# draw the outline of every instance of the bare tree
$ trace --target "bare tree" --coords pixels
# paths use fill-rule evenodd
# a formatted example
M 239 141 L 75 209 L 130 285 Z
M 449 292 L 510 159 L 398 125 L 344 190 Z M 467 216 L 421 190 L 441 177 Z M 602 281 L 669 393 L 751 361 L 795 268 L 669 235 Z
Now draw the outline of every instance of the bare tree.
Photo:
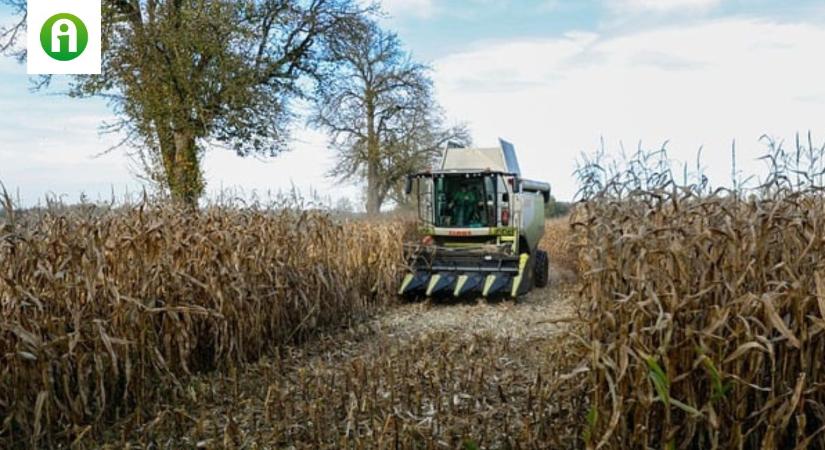
M 0 27 L 0 55 L 8 55 L 16 57 L 20 61 L 24 61 L 26 53 L 24 48 L 19 47 L 18 42 L 26 27 L 27 13 L 27 0 L 3 0 L 0 3 L 6 5 L 11 11 L 15 19 L 7 25 Z
M 432 81 L 427 67 L 413 61 L 410 55 L 404 51 L 396 34 L 382 29 L 373 21 L 362 19 L 350 22 L 335 34 L 335 39 L 329 45 L 329 70 L 324 71 L 316 92 L 316 107 L 311 123 L 331 134 L 330 146 L 337 151 L 338 166 L 329 174 L 342 180 L 356 179 L 365 181 L 366 195 L 366 209 L 369 214 L 377 214 L 386 200 L 398 200 L 399 187 L 406 174 L 423 168 L 432 162 L 449 141 L 469 143 L 469 134 L 465 126 L 448 127 L 444 126 L 444 115 L 434 98 Z

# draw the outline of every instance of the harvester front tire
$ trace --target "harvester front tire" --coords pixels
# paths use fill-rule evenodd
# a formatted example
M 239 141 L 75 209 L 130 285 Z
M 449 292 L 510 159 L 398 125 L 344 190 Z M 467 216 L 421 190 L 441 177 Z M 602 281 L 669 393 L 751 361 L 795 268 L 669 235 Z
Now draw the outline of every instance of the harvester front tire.
M 543 288 L 547 286 L 549 281 L 549 264 L 548 255 L 545 251 L 537 250 L 535 255 L 534 274 L 534 285 L 538 288 Z

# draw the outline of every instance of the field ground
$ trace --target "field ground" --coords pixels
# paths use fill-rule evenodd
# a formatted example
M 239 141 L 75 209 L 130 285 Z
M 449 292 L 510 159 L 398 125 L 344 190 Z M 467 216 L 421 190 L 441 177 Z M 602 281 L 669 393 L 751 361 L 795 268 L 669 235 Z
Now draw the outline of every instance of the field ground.
M 571 406 L 553 400 L 563 384 L 558 377 L 578 363 L 562 358 L 566 332 L 578 319 L 570 298 L 572 286 L 556 273 L 553 287 L 535 291 L 517 302 L 414 303 L 389 307 L 366 321 L 318 337 L 229 374 L 212 373 L 194 378 L 186 389 L 189 396 L 159 407 L 160 415 L 144 424 L 123 423 L 111 429 L 106 440 L 112 448 L 135 447 L 190 448 L 459 448 L 576 446 L 572 432 L 560 432 L 559 426 L 582 415 Z

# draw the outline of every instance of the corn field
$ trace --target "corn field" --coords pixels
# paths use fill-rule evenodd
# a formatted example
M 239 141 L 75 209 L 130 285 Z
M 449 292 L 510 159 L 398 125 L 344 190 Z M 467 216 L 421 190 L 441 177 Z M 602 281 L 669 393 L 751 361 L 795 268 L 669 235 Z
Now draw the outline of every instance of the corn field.
M 746 449 L 794 449 L 825 448 L 825 234 L 825 198 L 823 194 L 823 149 L 799 147 L 794 153 L 773 145 L 768 155 L 769 175 L 757 186 L 747 189 L 736 179 L 732 188 L 712 190 L 702 175 L 693 183 L 676 184 L 664 154 L 639 154 L 622 167 L 611 170 L 593 160 L 580 168 L 585 198 L 572 217 L 582 267 L 579 300 L 590 325 L 586 334 L 590 405 L 582 432 L 587 448 Z
M 546 221 L 544 234 L 539 245 L 542 249 L 546 251 L 553 267 L 557 270 L 567 270 L 574 274 L 578 272 L 579 268 L 578 261 L 578 250 L 571 235 L 569 216 L 551 219 Z
M 194 213 L 151 201 L 116 209 L 48 209 L 37 215 L 16 215 L 10 206 L 0 228 L 0 447 L 48 447 L 105 442 L 107 448 L 141 447 L 436 448 L 535 448 L 796 449 L 825 448 L 825 149 L 801 146 L 789 153 L 772 143 L 767 176 L 753 187 L 735 177 L 729 189 L 713 189 L 700 171 L 678 183 L 664 152 L 638 153 L 622 166 L 588 161 L 579 170 L 582 197 L 569 219 L 548 221 L 542 243 L 554 267 L 579 276 L 574 288 L 556 288 L 552 295 L 507 306 L 460 305 L 430 312 L 432 305 L 395 307 L 396 314 L 427 318 L 410 329 L 391 313 L 363 324 L 367 313 L 392 301 L 404 259 L 403 246 L 415 228 L 403 218 L 374 221 L 344 220 L 316 210 L 215 206 Z M 466 313 L 493 315 L 482 321 L 460 322 Z
M 35 217 L 16 216 L 8 201 L 5 221 L 0 227 L 0 447 L 50 447 L 69 443 L 100 431 L 106 424 L 131 415 L 138 424 L 157 399 L 187 395 L 187 380 L 193 373 L 231 368 L 255 360 L 280 345 L 303 340 L 319 328 L 342 325 L 393 298 L 406 226 L 402 223 L 373 223 L 338 220 L 322 212 L 214 206 L 195 213 L 160 204 L 147 203 L 107 210 L 48 211 Z

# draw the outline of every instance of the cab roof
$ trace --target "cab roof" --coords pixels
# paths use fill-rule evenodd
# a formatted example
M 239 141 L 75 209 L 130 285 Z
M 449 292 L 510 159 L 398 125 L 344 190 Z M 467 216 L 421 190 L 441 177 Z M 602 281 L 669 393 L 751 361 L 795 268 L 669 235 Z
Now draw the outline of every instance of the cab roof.
M 520 176 L 521 174 L 518 162 L 513 145 L 503 139 L 499 139 L 499 147 L 481 148 L 450 148 L 446 149 L 441 164 L 440 171 L 483 171 L 487 170 L 495 172 L 509 173 Z

